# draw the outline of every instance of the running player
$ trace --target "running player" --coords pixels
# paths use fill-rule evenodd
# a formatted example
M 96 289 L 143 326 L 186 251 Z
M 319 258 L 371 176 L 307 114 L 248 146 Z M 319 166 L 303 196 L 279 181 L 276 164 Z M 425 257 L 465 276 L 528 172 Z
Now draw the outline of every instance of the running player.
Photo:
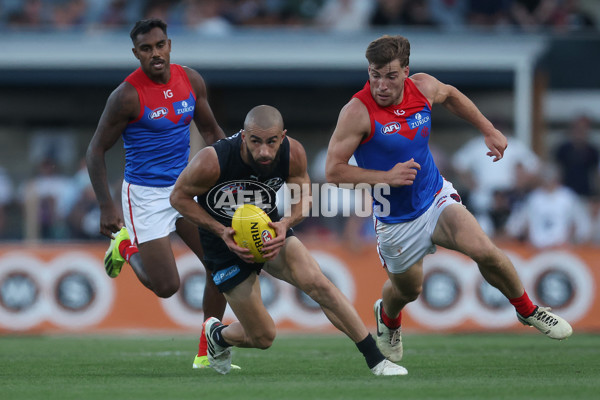
M 87 151 L 87 165 L 92 184 L 101 209 L 100 232 L 112 240 L 104 260 L 106 271 L 111 278 L 117 277 L 125 261 L 131 265 L 140 282 L 161 298 L 168 298 L 178 291 L 180 280 L 168 235 L 174 230 L 199 258 L 204 258 L 197 228 L 170 206 L 169 199 L 173 186 L 179 174 L 187 164 L 190 150 L 190 124 L 193 119 L 206 143 L 212 143 L 225 136 L 217 123 L 207 100 L 206 86 L 200 74 L 191 68 L 170 63 L 171 41 L 167 35 L 167 24 L 158 19 L 139 20 L 131 31 L 130 36 L 134 46 L 132 50 L 141 66 L 127 77 L 111 94 Z M 126 152 L 124 178 L 122 189 L 122 208 L 124 220 L 113 201 L 108 187 L 105 154 L 122 135 Z M 203 299 L 204 317 L 222 317 L 227 301 L 208 278 Z M 206 343 L 202 334 L 198 355 L 193 365 L 196 368 L 207 366 Z
M 333 325 L 352 339 L 365 358 L 367 364 L 374 375 L 405 375 L 407 370 L 386 360 L 348 299 L 325 277 L 316 261 L 300 241 L 292 233 L 290 228 L 302 220 L 302 208 L 305 202 L 296 203 L 291 208 L 290 217 L 278 218 L 275 193 L 286 183 L 302 189 L 301 198 L 306 199 L 310 182 L 305 151 L 299 142 L 286 136 L 282 117 L 278 110 L 269 106 L 257 106 L 248 113 L 241 132 L 200 151 L 180 175 L 171 194 L 171 203 L 180 213 L 200 227 L 207 265 L 212 271 L 213 280 L 224 295 L 239 321 L 224 326 L 216 317 L 205 320 L 205 332 L 209 346 L 209 359 L 213 368 L 223 374 L 229 373 L 231 363 L 230 346 L 266 349 L 271 346 L 276 334 L 275 325 L 262 301 L 258 275 L 262 268 L 276 278 L 288 282 L 303 291 L 319 304 Z M 241 190 L 253 191 L 265 194 L 257 199 L 272 219 L 270 226 L 275 229 L 276 237 L 263 246 L 267 263 L 256 264 L 249 250 L 236 245 L 233 239 L 234 231 L 231 227 L 231 216 L 236 204 L 226 200 Z
M 401 311 L 405 305 L 417 299 L 423 284 L 423 257 L 434 252 L 437 245 L 464 253 L 476 262 L 485 280 L 500 290 L 516 309 L 518 321 L 533 326 L 551 338 L 561 340 L 571 335 L 573 329 L 564 319 L 550 312 L 549 308 L 538 307 L 531 302 L 511 261 L 485 234 L 469 211 L 462 205 L 461 200 L 451 183 L 443 179 L 434 162 L 428 144 L 431 128 L 431 106 L 437 102 L 481 131 L 494 162 L 500 161 L 507 146 L 507 140 L 463 93 L 452 86 L 443 84 L 431 75 L 420 73 L 409 76 L 410 43 L 404 36 L 384 36 L 371 42 L 365 52 L 368 63 L 368 83 L 342 109 L 329 144 L 326 165 L 327 180 L 336 184 L 347 183 L 388 184 L 391 188 L 390 194 L 384 196 L 390 207 L 377 200 L 373 204 L 378 253 L 389 278 L 382 288 L 382 299 L 376 301 L 374 308 L 377 324 L 377 342 L 384 355 L 394 362 L 402 359 L 401 322 Z M 349 165 L 348 161 L 353 154 L 358 166 Z M 490 314 L 479 318 L 494 318 Z

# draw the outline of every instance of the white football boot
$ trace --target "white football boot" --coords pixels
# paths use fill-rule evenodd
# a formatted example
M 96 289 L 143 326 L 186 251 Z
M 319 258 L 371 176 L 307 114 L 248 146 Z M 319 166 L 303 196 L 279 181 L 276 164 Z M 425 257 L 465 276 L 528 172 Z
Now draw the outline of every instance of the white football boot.
M 408 371 L 403 367 L 396 364 L 386 359 L 385 359 L 371 369 L 373 374 L 379 376 L 388 376 L 407 375 Z
M 572 328 L 568 322 L 559 316 L 551 312 L 551 308 L 547 307 L 539 307 L 538 305 L 532 315 L 526 318 L 517 313 L 517 317 L 522 324 L 534 327 L 547 336 L 553 339 L 562 340 L 568 338 L 573 332 Z
M 212 317 L 204 321 L 203 327 L 208 345 L 207 357 L 211 367 L 221 374 L 227 374 L 231 369 L 231 365 L 232 357 L 230 348 L 221 346 L 213 340 L 212 333 L 216 327 L 223 324 L 216 318 Z
M 403 350 L 401 334 L 401 327 L 394 329 L 388 328 L 384 323 L 381 316 L 382 306 L 382 299 L 378 299 L 374 305 L 374 312 L 377 324 L 377 334 L 376 341 L 380 350 L 385 357 L 394 362 L 399 362 L 402 358 L 403 354 Z

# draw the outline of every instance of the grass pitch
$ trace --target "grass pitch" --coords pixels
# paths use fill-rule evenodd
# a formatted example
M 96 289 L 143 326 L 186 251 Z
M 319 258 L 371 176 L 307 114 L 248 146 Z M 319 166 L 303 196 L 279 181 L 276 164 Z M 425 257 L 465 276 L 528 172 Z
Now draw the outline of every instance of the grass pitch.
M 355 346 L 345 336 L 294 336 L 281 334 L 269 350 L 234 349 L 233 361 L 244 369 L 224 376 L 212 370 L 193 370 L 191 366 L 197 344 L 196 338 L 176 336 L 119 337 L 113 336 L 0 336 L 0 399 L 12 400 L 95 399 L 193 399 L 197 400 L 218 399 L 304 399 L 533 399 L 598 399 L 600 391 L 600 335 L 576 334 L 565 342 L 554 341 L 537 334 L 404 335 L 405 355 L 401 364 L 408 369 L 410 375 L 402 377 L 377 377 L 372 375 Z

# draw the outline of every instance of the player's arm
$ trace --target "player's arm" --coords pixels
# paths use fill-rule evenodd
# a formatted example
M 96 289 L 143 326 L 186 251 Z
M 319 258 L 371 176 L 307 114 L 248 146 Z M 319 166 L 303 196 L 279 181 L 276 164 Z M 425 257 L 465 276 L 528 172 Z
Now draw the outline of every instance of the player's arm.
M 290 144 L 290 157 L 289 174 L 286 182 L 291 189 L 295 190 L 299 190 L 298 196 L 292 196 L 300 200 L 293 203 L 290 207 L 289 215 L 280 220 L 286 225 L 286 230 L 300 223 L 305 217 L 311 206 L 311 197 L 310 178 L 307 171 L 307 158 L 305 150 L 301 143 L 294 139 L 288 137 Z
M 184 67 L 193 89 L 196 96 L 196 102 L 194 116 L 194 121 L 206 144 L 210 145 L 220 139 L 224 138 L 225 134 L 217 122 L 208 101 L 206 85 L 201 75 L 196 71 L 190 68 Z
M 284 216 L 280 221 L 268 223 L 270 226 L 276 230 L 276 237 L 272 240 L 266 243 L 263 248 L 265 259 L 271 259 L 276 257 L 284 243 L 288 229 L 298 224 L 304 219 L 311 207 L 311 197 L 310 178 L 307 171 L 307 158 L 305 150 L 301 143 L 294 139 L 288 137 L 290 149 L 289 174 L 286 183 L 292 192 L 293 204 L 290 205 L 289 215 Z
M 198 203 L 194 197 L 207 193 L 216 183 L 220 175 L 220 168 L 217 154 L 214 148 L 209 146 L 198 152 L 182 172 L 176 182 L 170 196 L 170 204 L 187 219 L 193 223 L 211 232 L 215 235 L 222 238 L 230 249 L 247 262 L 254 262 L 253 257 L 249 250 L 238 246 L 233 239 L 234 231 L 231 227 L 226 227 L 214 218 L 202 207 Z
M 486 155 L 493 157 L 494 162 L 501 159 L 507 146 L 507 138 L 498 130 L 492 124 L 469 98 L 452 85 L 444 84 L 432 76 L 424 73 L 418 73 L 410 77 L 416 85 L 419 90 L 427 97 L 431 104 L 440 103 L 447 109 L 454 114 L 470 123 L 478 129 L 484 136 L 486 145 L 490 151 Z
M 86 160 L 89 176 L 101 211 L 100 224 L 100 233 L 110 238 L 113 233 L 119 231 L 123 225 L 121 215 L 112 199 L 109 187 L 105 159 L 105 153 L 115 144 L 130 121 L 136 117 L 139 112 L 139 101 L 136 89 L 128 83 L 124 82 L 111 93 L 101 116 L 96 130 L 88 146 Z
M 170 204 L 185 217 L 196 225 L 208 230 L 218 236 L 222 236 L 225 226 L 220 223 L 201 207 L 195 199 L 195 196 L 206 194 L 217 181 L 220 175 L 220 168 L 216 152 L 213 147 L 206 147 L 197 153 L 186 167 L 181 173 L 176 182 L 170 196 Z
M 367 137 L 371 129 L 369 114 L 364 104 L 357 99 L 353 99 L 343 107 L 338 118 L 337 124 L 329 143 L 326 164 L 326 177 L 329 182 L 336 184 L 342 184 L 346 183 L 353 184 L 366 183 L 370 185 L 381 183 L 387 183 L 393 186 L 410 185 L 414 180 L 420 165 L 412 159 L 396 164 L 393 168 L 387 171 L 371 170 L 349 165 L 348 162 L 363 139 Z

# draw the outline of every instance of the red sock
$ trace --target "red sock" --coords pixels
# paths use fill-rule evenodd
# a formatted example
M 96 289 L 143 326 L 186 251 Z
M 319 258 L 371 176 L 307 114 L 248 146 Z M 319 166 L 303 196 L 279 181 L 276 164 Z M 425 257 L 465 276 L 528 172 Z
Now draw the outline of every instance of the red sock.
M 204 328 L 203 327 L 202 331 L 199 344 L 198 352 L 198 356 L 206 356 L 207 354 L 207 340 L 206 340 Z
M 393 329 L 400 327 L 401 323 L 402 315 L 401 311 L 398 316 L 398 317 L 394 318 L 390 318 L 385 312 L 385 311 L 382 304 L 381 313 L 382 319 L 384 323 L 388 328 Z
M 119 245 L 119 252 L 128 263 L 129 261 L 131 256 L 139 251 L 137 247 L 131 243 L 131 241 L 126 239 L 122 241 Z
M 509 299 L 510 303 L 514 306 L 517 312 L 522 316 L 526 318 L 532 315 L 536 308 L 536 307 L 531 301 L 528 296 L 526 292 L 524 291 L 523 295 L 517 298 Z

